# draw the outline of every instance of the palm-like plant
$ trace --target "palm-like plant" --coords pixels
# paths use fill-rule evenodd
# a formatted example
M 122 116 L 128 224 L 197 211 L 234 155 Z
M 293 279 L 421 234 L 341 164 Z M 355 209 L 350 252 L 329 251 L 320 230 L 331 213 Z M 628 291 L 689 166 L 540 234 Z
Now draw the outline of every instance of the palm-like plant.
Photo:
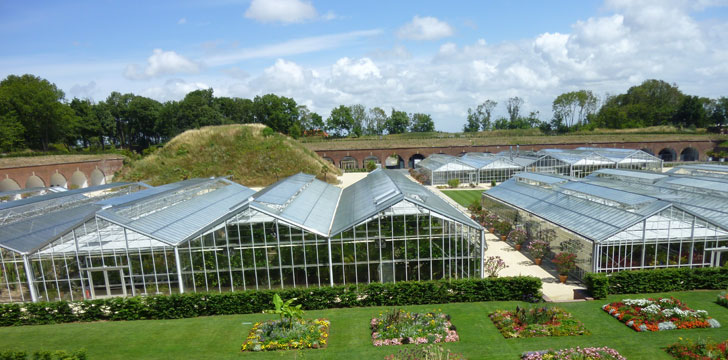
M 274 294 L 273 298 L 273 302 L 275 309 L 264 310 L 263 313 L 270 314 L 276 314 L 280 316 L 281 323 L 284 324 L 287 322 L 290 327 L 294 318 L 297 319 L 301 319 L 303 315 L 303 310 L 301 310 L 301 304 L 295 306 L 291 306 L 292 302 L 296 301 L 298 298 L 293 298 L 288 300 L 284 302 L 278 294 Z

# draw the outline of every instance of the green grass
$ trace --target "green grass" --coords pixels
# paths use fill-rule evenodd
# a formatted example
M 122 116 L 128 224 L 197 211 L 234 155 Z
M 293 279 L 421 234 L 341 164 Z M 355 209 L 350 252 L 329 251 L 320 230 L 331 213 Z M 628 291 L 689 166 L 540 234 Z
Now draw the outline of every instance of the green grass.
M 444 194 L 451 198 L 459 204 L 465 207 L 467 207 L 474 202 L 479 202 L 482 196 L 483 190 L 441 190 Z
M 395 346 L 377 348 L 372 345 L 368 325 L 370 318 L 389 308 L 374 307 L 368 308 L 338 309 L 306 312 L 305 318 L 324 317 L 332 320 L 329 347 L 321 350 L 283 351 L 260 353 L 240 353 L 239 347 L 254 322 L 275 317 L 261 314 L 221 316 L 174 320 L 82 323 L 0 328 L 0 349 L 14 349 L 31 351 L 43 349 L 72 349 L 87 348 L 90 359 L 277 359 L 311 358 L 316 359 L 379 359 L 400 349 Z M 579 319 L 592 334 L 584 336 L 514 339 L 504 339 L 486 315 L 497 309 L 512 309 L 524 303 L 513 302 L 458 303 L 437 305 L 407 306 L 407 310 L 427 311 L 440 309 L 451 315 L 461 340 L 444 346 L 471 359 L 516 359 L 524 351 L 581 346 L 608 346 L 616 349 L 629 359 L 671 359 L 662 349 L 679 338 L 712 338 L 719 341 L 728 338 L 728 328 L 680 330 L 638 334 L 600 309 L 603 304 L 623 298 L 649 297 L 645 295 L 620 295 L 597 301 L 558 304 Z M 684 301 L 693 309 L 703 309 L 724 325 L 728 327 L 728 310 L 714 302 L 719 291 L 695 291 L 654 294 L 648 296 L 674 296 Z
M 336 181 L 335 176 L 342 171 L 289 137 L 276 133 L 267 137 L 262 134 L 263 126 L 258 124 L 234 125 L 212 126 L 187 131 L 177 136 L 152 154 L 125 166 L 114 180 L 119 181 L 144 181 L 155 186 L 197 177 L 204 178 L 212 176 L 230 176 L 232 180 L 247 186 L 267 186 L 283 178 L 302 172 L 315 175 L 322 179 L 324 175 L 322 168 L 326 168 L 326 181 Z

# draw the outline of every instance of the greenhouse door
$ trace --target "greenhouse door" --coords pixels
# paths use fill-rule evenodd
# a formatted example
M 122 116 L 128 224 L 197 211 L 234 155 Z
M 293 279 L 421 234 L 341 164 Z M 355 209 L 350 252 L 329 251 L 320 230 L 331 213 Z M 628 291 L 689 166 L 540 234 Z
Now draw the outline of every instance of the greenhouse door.
M 477 178 L 478 174 L 476 173 L 470 173 L 469 176 L 469 183 L 473 184 L 477 184 L 478 183 Z
M 87 290 L 86 297 L 90 299 L 108 298 L 109 297 L 120 296 L 127 297 L 127 290 L 126 281 L 124 275 L 124 269 L 127 267 L 97 267 L 95 268 L 89 268 L 85 269 L 87 273 L 89 283 L 89 287 Z

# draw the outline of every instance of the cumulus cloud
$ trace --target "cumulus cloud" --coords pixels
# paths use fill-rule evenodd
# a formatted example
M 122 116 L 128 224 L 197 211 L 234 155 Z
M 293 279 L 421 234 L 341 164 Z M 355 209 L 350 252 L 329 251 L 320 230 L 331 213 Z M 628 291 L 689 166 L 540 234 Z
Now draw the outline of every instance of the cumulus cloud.
M 426 17 L 414 16 L 411 22 L 407 23 L 398 30 L 398 36 L 403 39 L 416 40 L 436 40 L 447 37 L 452 36 L 454 32 L 453 28 L 447 23 L 436 18 L 427 16 Z
M 85 99 L 93 99 L 94 93 L 98 90 L 96 82 L 93 80 L 84 85 L 80 84 L 74 84 L 71 88 L 68 94 L 74 97 Z
M 317 11 L 310 2 L 298 0 L 253 0 L 243 16 L 264 23 L 278 22 L 286 24 L 293 23 L 299 23 L 310 20 L 315 19 L 318 15 Z M 332 12 L 326 16 L 334 16 Z
M 187 19 L 184 17 L 183 17 L 178 20 L 177 24 L 182 25 L 187 23 Z
M 432 114 L 438 129 L 450 131 L 462 130 L 467 110 L 488 99 L 499 101 L 494 116 L 506 115 L 504 104 L 509 97 L 518 96 L 524 99 L 523 112 L 540 111 L 541 120 L 549 121 L 551 114 L 551 103 L 560 93 L 587 88 L 601 96 L 623 92 L 651 77 L 677 83 L 684 92 L 709 97 L 724 96 L 728 73 L 724 64 L 728 59 L 728 25 L 693 15 L 695 8 L 691 3 L 669 0 L 648 3 L 610 0 L 599 15 L 575 21 L 568 30 L 544 32 L 522 40 L 491 43 L 481 39 L 467 43 L 445 42 L 430 53 L 411 55 L 402 45 L 389 49 L 366 49 L 358 55 L 341 55 L 327 61 L 318 59 L 314 66 L 296 55 L 343 47 L 353 43 L 361 44 L 382 34 L 380 29 L 303 38 L 252 48 L 243 48 L 207 55 L 203 59 L 206 66 L 221 69 L 203 80 L 156 80 L 162 84 L 140 92 L 161 100 L 182 98 L 187 91 L 212 86 L 218 95 L 249 97 L 272 92 L 291 97 L 325 117 L 331 109 L 341 104 L 358 104 Z M 178 71 L 149 62 L 144 68 L 134 68 L 131 74 L 145 78 Z M 70 73 L 69 69 L 57 64 L 52 67 L 38 67 L 38 72 Z M 79 85 L 78 74 L 93 68 L 85 66 L 75 71 L 66 86 Z M 244 61 L 255 59 L 254 64 L 265 63 L 262 70 L 251 70 Z M 19 69 L 6 60 L 0 58 L 0 69 Z M 102 88 L 116 89 L 102 80 L 96 79 Z M 15 72 L 29 71 L 27 66 Z M 194 66 L 184 71 L 196 70 Z
M 161 49 L 154 49 L 152 55 L 148 58 L 146 67 L 142 70 L 138 65 L 132 64 L 128 65 L 124 73 L 125 77 L 132 80 L 136 80 L 147 79 L 164 75 L 179 73 L 197 73 L 201 69 L 199 64 L 184 57 L 173 51 L 164 51 Z

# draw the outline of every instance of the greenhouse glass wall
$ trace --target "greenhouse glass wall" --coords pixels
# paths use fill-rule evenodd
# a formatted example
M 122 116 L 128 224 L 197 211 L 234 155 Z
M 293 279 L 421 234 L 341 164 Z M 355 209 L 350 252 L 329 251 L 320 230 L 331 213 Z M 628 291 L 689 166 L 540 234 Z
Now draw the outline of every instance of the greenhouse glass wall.
M 507 158 L 484 153 L 467 153 L 462 156 L 460 160 L 461 161 L 476 168 L 478 173 L 478 179 L 477 183 L 483 183 L 488 184 L 494 182 L 499 183 L 512 177 L 515 173 L 523 171 L 525 167 Z
M 79 202 L 68 201 L 62 208 L 4 224 L 0 233 L 1 276 L 0 302 L 73 300 L 135 295 L 320 286 L 392 281 L 481 277 L 484 246 L 482 227 L 432 193 L 398 173 L 387 170 L 376 170 L 362 180 L 343 190 L 304 174 L 294 175 L 257 192 L 222 178 L 196 179 L 155 187 L 139 184 L 125 185 L 134 189 L 114 197 L 88 198 Z M 46 196 L 37 196 L 39 203 Z
M 577 276 L 589 271 L 602 272 L 637 269 L 653 269 L 657 268 L 723 266 L 728 259 L 728 193 L 728 179 L 710 179 L 614 169 L 601 169 L 582 179 L 546 174 L 522 173 L 483 194 L 483 206 L 504 218 L 532 229 L 534 234 L 553 229 L 556 236 L 550 248 L 555 249 L 566 240 L 579 246 Z
M 456 179 L 463 184 L 478 182 L 478 169 L 473 166 L 463 162 L 457 157 L 440 154 L 434 154 L 416 164 L 416 170 L 427 176 L 427 184 L 432 185 L 447 185 L 449 180 Z

